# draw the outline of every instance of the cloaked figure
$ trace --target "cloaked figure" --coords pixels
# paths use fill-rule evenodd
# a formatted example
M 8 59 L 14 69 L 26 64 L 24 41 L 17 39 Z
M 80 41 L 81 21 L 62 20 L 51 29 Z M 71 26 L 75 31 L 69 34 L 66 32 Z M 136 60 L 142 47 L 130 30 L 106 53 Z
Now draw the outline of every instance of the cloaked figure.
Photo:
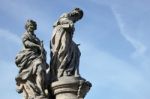
M 51 53 L 50 70 L 51 75 L 52 79 L 52 82 L 57 80 L 61 77 L 66 76 L 71 76 L 80 77 L 79 70 L 79 62 L 81 53 L 80 52 L 79 47 L 78 49 L 79 44 L 76 44 L 73 40 L 73 35 L 75 30 L 74 26 L 75 22 L 76 22 L 82 18 L 83 16 L 83 12 L 80 8 L 76 8 L 69 13 L 64 13 L 55 23 L 53 27 L 54 28 L 52 34 L 50 45 Z
M 19 73 L 17 77 L 16 76 L 17 91 L 24 94 L 24 99 L 48 99 L 45 93 L 46 87 L 46 69 L 48 68 L 48 64 L 46 62 L 46 52 L 44 48 L 43 47 L 43 42 L 38 39 L 34 33 L 34 30 L 36 30 L 37 26 L 36 22 L 32 20 L 27 20 L 25 27 L 26 31 L 23 35 L 22 41 L 23 43 L 23 49 L 17 54 L 15 62 L 16 62 L 17 67 L 19 67 Z

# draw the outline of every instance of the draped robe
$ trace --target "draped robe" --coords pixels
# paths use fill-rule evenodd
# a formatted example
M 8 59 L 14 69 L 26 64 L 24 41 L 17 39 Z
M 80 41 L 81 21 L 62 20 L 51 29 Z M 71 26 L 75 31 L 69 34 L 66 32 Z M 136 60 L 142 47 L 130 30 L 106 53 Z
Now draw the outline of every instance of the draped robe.
M 32 95 L 30 96 L 26 96 L 24 97 L 36 98 L 33 96 L 37 96 L 35 95 L 40 94 L 39 91 L 39 90 L 36 84 L 36 77 L 38 72 L 40 71 L 37 70 L 41 70 L 40 72 L 43 72 L 45 75 L 46 67 L 47 69 L 46 58 L 46 52 L 43 47 L 42 45 L 41 47 L 41 42 L 36 36 L 36 35 L 26 32 L 25 32 L 22 39 L 23 41 L 24 48 L 17 54 L 16 59 L 16 64 L 19 68 L 19 73 L 16 78 L 17 87 L 17 91 L 20 93 L 22 93 L 22 92 L 26 95 Z M 36 47 L 32 45 L 33 43 L 40 46 L 41 48 L 41 49 Z
M 74 31 L 74 23 L 68 18 L 67 14 L 65 14 L 55 23 L 52 36 L 51 39 L 51 60 L 50 64 L 52 77 L 55 77 L 52 79 L 56 79 L 59 78 L 63 76 L 74 76 L 79 77 L 79 65 L 80 51 L 77 44 L 72 40 L 73 35 Z

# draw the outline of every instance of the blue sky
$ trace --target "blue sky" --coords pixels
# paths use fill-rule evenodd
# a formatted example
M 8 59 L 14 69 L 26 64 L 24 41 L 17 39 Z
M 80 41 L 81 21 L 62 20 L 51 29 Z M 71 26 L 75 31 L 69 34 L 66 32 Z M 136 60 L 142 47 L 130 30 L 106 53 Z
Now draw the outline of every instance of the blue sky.
M 82 54 L 81 58 L 80 67 L 80 72 L 82 76 L 91 82 L 93 86 L 88 94 L 87 93 L 86 99 L 150 99 L 150 60 L 150 32 L 149 34 L 150 28 L 150 6 L 149 8 L 150 0 L 84 0 L 0 0 L 0 66 L 0 94 L 1 92 L 0 99 L 21 99 L 22 96 L 18 94 L 15 89 L 15 77 L 18 73 L 18 69 L 14 63 L 16 54 L 21 50 L 22 46 L 21 37 L 24 31 L 24 24 L 27 19 L 32 19 L 36 21 L 38 25 L 38 30 L 37 28 L 36 35 L 42 40 L 44 40 L 45 47 L 47 51 L 47 58 L 49 63 L 49 43 L 52 30 L 52 25 L 58 18 L 62 13 L 67 12 L 71 10 L 76 7 L 80 7 L 84 12 L 84 18 L 75 24 L 76 29 L 74 37 L 74 41 L 81 44 L 80 49 Z

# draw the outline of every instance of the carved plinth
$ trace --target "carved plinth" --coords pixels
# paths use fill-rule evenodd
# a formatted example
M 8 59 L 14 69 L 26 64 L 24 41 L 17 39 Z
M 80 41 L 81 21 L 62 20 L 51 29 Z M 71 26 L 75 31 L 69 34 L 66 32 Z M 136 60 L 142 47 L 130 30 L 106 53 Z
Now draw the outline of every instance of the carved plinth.
M 56 99 L 84 99 L 84 98 L 86 94 L 90 89 L 91 85 L 91 83 L 82 78 L 77 77 L 73 77 L 69 76 L 70 77 L 65 76 L 67 77 L 61 77 L 59 80 L 52 83 L 51 86 L 54 96 L 55 94 Z

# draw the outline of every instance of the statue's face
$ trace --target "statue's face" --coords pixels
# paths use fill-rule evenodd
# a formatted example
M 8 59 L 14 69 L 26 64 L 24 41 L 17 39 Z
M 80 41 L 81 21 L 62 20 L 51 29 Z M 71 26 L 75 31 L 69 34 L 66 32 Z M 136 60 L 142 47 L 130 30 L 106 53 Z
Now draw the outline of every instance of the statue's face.
M 74 22 L 78 21 L 80 18 L 81 17 L 79 12 L 75 10 L 73 10 L 70 14 L 71 17 Z
M 34 32 L 32 31 L 36 30 L 36 25 L 35 25 L 31 23 L 28 27 L 27 30 L 30 32 Z

